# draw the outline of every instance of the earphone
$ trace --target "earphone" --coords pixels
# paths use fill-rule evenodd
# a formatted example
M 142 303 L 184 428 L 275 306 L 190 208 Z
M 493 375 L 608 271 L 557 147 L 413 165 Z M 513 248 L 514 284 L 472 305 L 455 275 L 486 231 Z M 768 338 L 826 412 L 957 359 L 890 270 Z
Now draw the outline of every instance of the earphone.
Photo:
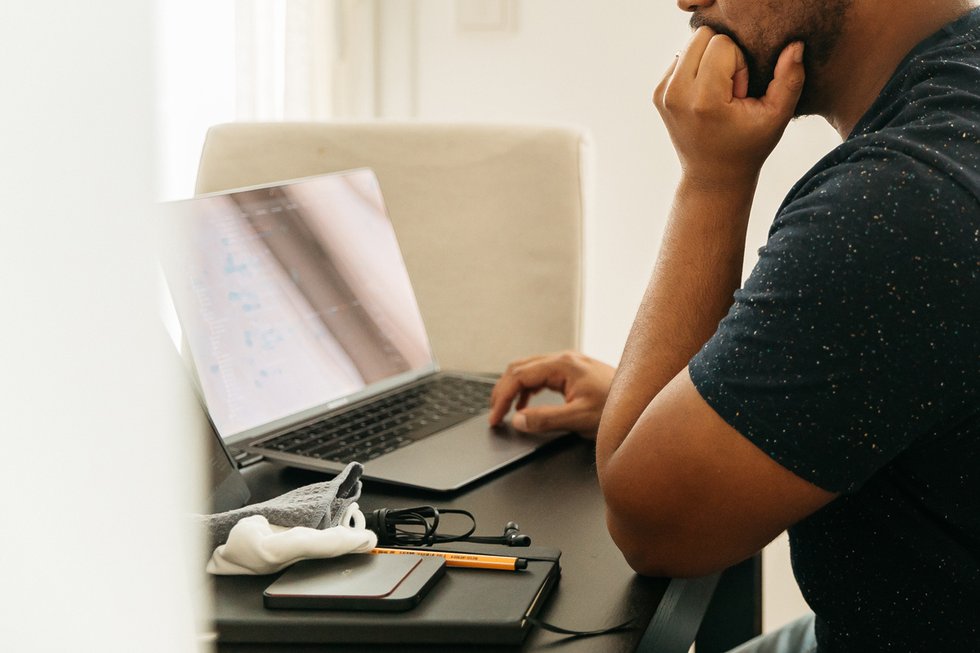
M 511 521 L 506 524 L 502 536 L 473 536 L 476 526 L 475 518 L 468 511 L 455 509 L 445 509 L 441 511 L 430 505 L 400 509 L 383 508 L 378 509 L 365 516 L 366 527 L 377 534 L 379 546 L 399 545 L 404 546 L 431 546 L 438 543 L 465 542 L 526 547 L 531 545 L 531 537 L 521 533 L 518 525 Z M 455 535 L 441 534 L 437 532 L 441 515 L 456 514 L 465 516 L 472 522 L 472 526 L 464 533 Z
M 506 524 L 503 535 L 499 536 L 477 536 L 467 537 L 464 541 L 477 543 L 496 544 L 505 544 L 509 546 L 518 546 L 523 547 L 530 546 L 531 542 L 530 536 L 520 533 L 519 525 L 511 521 Z

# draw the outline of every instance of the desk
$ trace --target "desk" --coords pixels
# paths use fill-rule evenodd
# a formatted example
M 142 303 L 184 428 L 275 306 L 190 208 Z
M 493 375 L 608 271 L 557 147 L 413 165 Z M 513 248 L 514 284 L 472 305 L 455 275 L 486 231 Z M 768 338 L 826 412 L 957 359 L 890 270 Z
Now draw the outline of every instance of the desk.
M 549 623 L 575 629 L 593 629 L 614 625 L 633 618 L 637 629 L 590 638 L 574 639 L 532 628 L 520 651 L 558 651 L 565 653 L 646 651 L 660 653 L 687 653 L 709 604 L 718 576 L 687 581 L 638 577 L 626 564 L 605 528 L 603 503 L 595 472 L 594 445 L 578 438 L 566 438 L 547 447 L 525 461 L 451 496 L 441 495 L 366 483 L 359 504 L 366 513 L 379 507 L 404 507 L 427 504 L 448 508 L 463 508 L 473 513 L 478 523 L 477 534 L 500 534 L 506 521 L 516 521 L 536 546 L 562 549 L 562 578 L 539 617 Z M 257 502 L 306 484 L 325 480 L 320 474 L 261 463 L 243 471 Z M 405 653 L 458 650 L 459 646 L 378 647 L 361 645 L 325 646 L 286 646 L 221 644 L 219 652 L 328 651 L 332 652 L 397 651 Z M 470 651 L 515 650 L 496 647 L 471 647 Z M 432 464 L 453 464 L 447 460 Z

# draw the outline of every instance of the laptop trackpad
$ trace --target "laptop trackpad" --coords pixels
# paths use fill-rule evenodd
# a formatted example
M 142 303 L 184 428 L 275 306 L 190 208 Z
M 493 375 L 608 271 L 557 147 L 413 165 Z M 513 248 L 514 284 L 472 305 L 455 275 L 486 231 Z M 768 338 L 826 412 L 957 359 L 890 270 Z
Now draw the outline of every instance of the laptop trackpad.
M 568 433 L 559 431 L 542 434 L 525 434 L 512 429 L 509 422 L 494 428 L 489 427 L 486 412 L 453 427 L 364 465 L 364 478 L 373 479 L 441 491 L 455 490 L 487 474 L 529 455 L 542 446 Z M 557 393 L 547 392 L 534 399 L 531 404 L 561 403 L 563 399 Z

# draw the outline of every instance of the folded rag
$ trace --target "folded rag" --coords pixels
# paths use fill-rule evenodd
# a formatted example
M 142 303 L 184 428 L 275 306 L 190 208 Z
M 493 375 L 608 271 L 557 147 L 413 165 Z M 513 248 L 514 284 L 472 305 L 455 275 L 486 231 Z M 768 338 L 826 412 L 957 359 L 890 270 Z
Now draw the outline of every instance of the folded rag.
M 255 515 L 262 515 L 271 524 L 282 527 L 300 526 L 313 529 L 324 529 L 341 525 L 349 507 L 360 497 L 363 467 L 360 463 L 352 462 L 332 480 L 305 486 L 264 502 L 217 514 L 195 516 L 196 520 L 207 530 L 208 552 L 226 542 L 233 527 L 242 519 Z
M 288 528 L 270 524 L 263 515 L 255 515 L 242 519 L 231 529 L 227 542 L 216 549 L 206 567 L 209 573 L 219 575 L 260 575 L 274 573 L 300 560 L 319 558 L 328 558 L 346 554 L 367 552 L 377 545 L 377 537 L 375 533 L 365 528 L 364 517 L 354 502 L 347 508 L 340 525 L 321 530 L 299 526 Z

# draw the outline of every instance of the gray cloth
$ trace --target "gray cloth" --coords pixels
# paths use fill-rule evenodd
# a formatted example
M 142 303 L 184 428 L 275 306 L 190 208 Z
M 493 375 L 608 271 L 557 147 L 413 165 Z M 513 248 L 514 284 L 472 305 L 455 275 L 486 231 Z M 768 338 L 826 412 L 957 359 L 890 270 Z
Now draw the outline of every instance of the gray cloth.
M 814 626 L 814 614 L 809 614 L 773 632 L 759 636 L 729 651 L 728 653 L 815 653 L 817 649 Z
M 262 515 L 272 524 L 285 527 L 301 526 L 318 529 L 323 529 L 336 526 L 349 506 L 359 498 L 362 485 L 360 479 L 364 469 L 360 463 L 352 462 L 332 480 L 305 486 L 264 502 L 217 514 L 194 516 L 206 530 L 209 544 L 208 554 L 226 541 L 232 528 L 241 519 L 254 515 Z

